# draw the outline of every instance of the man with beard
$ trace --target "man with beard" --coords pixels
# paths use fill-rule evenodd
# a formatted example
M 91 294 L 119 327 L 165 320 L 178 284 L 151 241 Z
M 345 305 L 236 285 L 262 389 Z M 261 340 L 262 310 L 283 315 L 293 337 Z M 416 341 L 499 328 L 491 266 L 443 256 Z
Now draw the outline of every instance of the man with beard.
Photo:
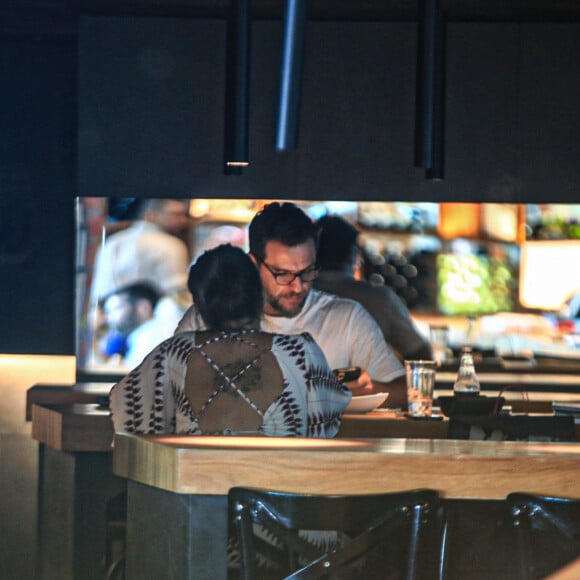
M 123 287 L 109 294 L 103 301 L 102 307 L 106 326 L 109 331 L 100 342 L 100 353 L 113 357 L 110 362 L 117 362 L 121 367 L 132 368 L 138 365 L 142 360 L 157 344 L 167 336 L 160 336 L 159 326 L 154 316 L 155 307 L 159 300 L 159 293 L 149 283 L 135 283 Z M 119 361 L 115 355 L 119 355 Z
M 249 226 L 250 256 L 258 268 L 264 292 L 264 315 L 260 324 L 264 331 L 283 334 L 310 333 L 321 348 L 331 368 L 360 367 L 362 371 L 358 379 L 347 384 L 355 394 L 368 394 L 372 392 L 390 392 L 388 402 L 390 407 L 406 407 L 406 388 L 403 368 L 392 349 L 386 343 L 379 327 L 365 309 L 356 302 L 313 289 L 312 284 L 318 274 L 316 260 L 317 228 L 310 218 L 293 203 L 270 203 L 255 216 Z M 177 327 L 176 332 L 204 329 L 201 318 L 194 304 L 186 313 Z

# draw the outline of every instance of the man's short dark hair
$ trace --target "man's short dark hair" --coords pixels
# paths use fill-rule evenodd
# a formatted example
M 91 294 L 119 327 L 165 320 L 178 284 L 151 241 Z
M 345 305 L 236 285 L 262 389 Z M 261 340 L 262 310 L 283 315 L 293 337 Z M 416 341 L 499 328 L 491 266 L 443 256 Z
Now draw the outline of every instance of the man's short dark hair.
M 293 203 L 285 202 L 275 202 L 266 205 L 262 210 L 255 215 L 249 226 L 249 249 L 251 254 L 259 260 L 264 260 L 266 244 L 271 241 L 276 241 L 290 247 L 305 243 L 312 239 L 316 247 L 317 243 L 317 230 L 313 222 L 307 214 Z
M 323 270 L 342 270 L 345 264 L 351 264 L 353 253 L 353 249 L 357 247 L 357 243 L 359 232 L 353 225 L 341 217 L 337 216 L 326 215 L 318 220 L 316 224 L 319 230 L 319 243 L 317 253 L 317 265 Z
M 108 298 L 115 295 L 126 296 L 128 301 L 132 304 L 136 304 L 139 300 L 144 299 L 150 302 L 153 310 L 154 309 L 161 296 L 159 292 L 150 284 L 146 282 L 139 282 L 130 284 L 117 289 L 111 292 L 102 299 L 103 306 L 108 299 Z

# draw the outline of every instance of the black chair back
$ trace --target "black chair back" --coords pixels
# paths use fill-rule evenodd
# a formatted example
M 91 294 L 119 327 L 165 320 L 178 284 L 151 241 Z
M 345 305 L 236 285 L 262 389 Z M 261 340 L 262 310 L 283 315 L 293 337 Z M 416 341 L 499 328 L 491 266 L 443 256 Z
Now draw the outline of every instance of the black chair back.
M 545 496 L 515 492 L 508 495 L 506 499 L 518 539 L 519 575 L 520 580 L 533 580 L 543 578 L 580 556 L 580 500 Z
M 240 558 L 239 574 L 244 580 L 271 578 L 281 579 L 324 578 L 431 579 L 439 576 L 442 525 L 441 508 L 437 491 L 421 490 L 397 493 L 338 496 L 304 495 L 237 487 L 231 489 L 228 497 L 230 512 L 230 534 L 236 540 Z

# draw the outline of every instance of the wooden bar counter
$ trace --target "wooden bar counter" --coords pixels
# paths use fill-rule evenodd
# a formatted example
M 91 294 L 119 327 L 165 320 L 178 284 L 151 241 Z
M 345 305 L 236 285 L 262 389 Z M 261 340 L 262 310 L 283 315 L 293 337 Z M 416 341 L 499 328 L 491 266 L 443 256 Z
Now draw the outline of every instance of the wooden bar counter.
M 126 480 L 112 475 L 112 449 L 113 427 L 109 411 L 94 404 L 53 405 L 49 406 L 33 404 L 31 410 L 33 438 L 39 442 L 37 580 L 103 580 L 106 570 L 106 535 L 107 513 L 112 501 L 126 492 Z
M 111 452 L 114 430 L 109 409 L 94 403 L 76 403 L 68 405 L 47 405 L 33 404 L 31 412 L 32 424 L 32 437 L 38 441 L 56 450 L 67 452 Z
M 449 498 L 502 499 L 513 490 L 580 498 L 580 445 L 573 443 L 545 443 L 410 439 L 370 439 L 326 440 L 248 437 L 164 437 L 115 434 L 113 469 L 116 475 L 178 494 L 224 495 L 233 486 L 265 487 L 291 492 L 330 494 L 375 493 L 432 486 Z
M 175 578 L 225 578 L 226 494 L 234 484 L 313 493 L 361 493 L 429 487 L 438 489 L 465 517 L 475 518 L 484 537 L 480 544 L 495 546 L 498 537 L 507 542 L 507 525 L 497 526 L 506 492 L 517 490 L 580 497 L 580 445 L 564 443 L 533 443 L 446 441 L 448 421 L 412 421 L 391 413 L 345 415 L 339 438 L 333 440 L 209 437 L 141 437 L 117 434 L 112 455 L 113 428 L 109 410 L 95 403 L 66 405 L 32 405 L 32 435 L 40 442 L 39 513 L 39 579 L 102 578 L 106 507 L 111 498 L 128 488 L 128 532 L 127 579 L 164 578 L 171 569 Z M 496 560 L 494 553 L 481 556 L 479 547 L 477 553 L 467 553 L 456 569 L 455 577 L 488 578 L 489 559 Z M 485 572 L 478 576 L 472 569 L 478 556 Z M 511 577 L 494 570 L 496 580 Z M 467 524 L 458 535 L 473 533 Z M 363 439 L 378 434 L 392 439 Z M 112 475 L 113 454 L 116 475 Z
M 33 404 L 32 409 L 32 437 L 56 450 L 72 452 L 90 451 L 95 452 L 111 452 L 114 432 L 109 409 L 94 403 L 77 403 L 68 405 Z M 418 421 L 408 420 L 399 413 L 385 409 L 363 414 L 345 414 L 337 438 L 376 438 L 447 439 L 449 422 L 447 417 L 440 421 Z M 576 425 L 577 438 L 580 442 L 580 424 Z M 551 404 L 547 398 L 543 407 L 550 408 Z M 538 404 L 543 402 L 537 399 Z
M 246 486 L 314 494 L 363 494 L 426 488 L 437 489 L 448 502 L 456 502 L 452 509 L 470 522 L 467 530 L 477 521 L 478 534 L 487 534 L 494 540 L 473 537 L 479 555 L 483 554 L 480 572 L 470 557 L 454 566 L 471 568 L 471 578 L 484 578 L 490 573 L 497 578 L 510 578 L 499 559 L 490 566 L 486 550 L 497 549 L 493 542 L 505 544 L 508 527 L 505 522 L 498 526 L 502 511 L 501 500 L 513 490 L 580 498 L 580 445 L 573 443 L 537 443 L 411 439 L 365 439 L 323 440 L 247 437 L 165 437 L 116 434 L 114 445 L 114 474 L 128 479 L 127 580 L 162 577 L 170 569 L 176 578 L 226 578 L 227 492 L 232 486 Z M 463 536 L 461 524 L 454 524 L 454 535 Z
M 73 384 L 36 384 L 27 390 L 26 409 L 26 421 L 32 420 L 32 407 L 34 404 L 43 405 L 69 405 L 77 403 L 97 404 L 108 399 L 109 392 L 114 383 L 82 382 Z

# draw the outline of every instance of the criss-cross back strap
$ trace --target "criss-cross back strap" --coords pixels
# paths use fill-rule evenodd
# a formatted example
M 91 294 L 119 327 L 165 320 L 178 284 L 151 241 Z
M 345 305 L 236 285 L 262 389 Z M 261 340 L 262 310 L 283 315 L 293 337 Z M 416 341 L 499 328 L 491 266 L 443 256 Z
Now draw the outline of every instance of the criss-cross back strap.
M 205 351 L 200 349 L 200 353 L 205 361 L 224 379 L 224 383 L 217 388 L 207 400 L 201 408 L 199 414 L 202 415 L 216 397 L 222 392 L 229 388 L 233 389 L 243 400 L 262 416 L 263 414 L 252 401 L 237 385 L 236 382 L 263 357 L 264 353 L 261 353 L 251 361 L 246 364 L 242 369 L 232 377 L 228 377 L 221 368 Z
M 256 331 L 246 330 L 233 333 L 229 333 L 223 332 L 216 336 L 206 339 L 201 344 L 196 345 L 196 349 L 202 357 L 211 367 L 224 381 L 208 398 L 205 403 L 201 406 L 199 413 L 200 418 L 218 395 L 228 389 L 231 389 L 257 413 L 263 418 L 263 413 L 247 395 L 243 391 L 237 384 L 240 378 L 259 362 L 265 355 L 269 354 L 270 350 L 262 347 L 248 338 Z M 228 376 L 216 361 L 206 352 L 205 348 L 210 345 L 226 339 L 232 339 L 247 345 L 260 353 L 251 360 L 242 368 L 232 376 Z
M 186 381 L 186 388 L 192 409 L 203 431 L 208 433 L 230 431 L 241 432 L 258 430 L 271 403 L 282 393 L 284 379 L 275 357 L 272 353 L 272 336 L 256 330 L 242 330 L 238 331 L 226 331 L 210 335 L 204 334 L 199 335 L 188 362 L 188 377 Z M 251 415 L 260 420 L 259 424 L 251 419 Z M 231 400 L 225 395 L 234 396 Z

